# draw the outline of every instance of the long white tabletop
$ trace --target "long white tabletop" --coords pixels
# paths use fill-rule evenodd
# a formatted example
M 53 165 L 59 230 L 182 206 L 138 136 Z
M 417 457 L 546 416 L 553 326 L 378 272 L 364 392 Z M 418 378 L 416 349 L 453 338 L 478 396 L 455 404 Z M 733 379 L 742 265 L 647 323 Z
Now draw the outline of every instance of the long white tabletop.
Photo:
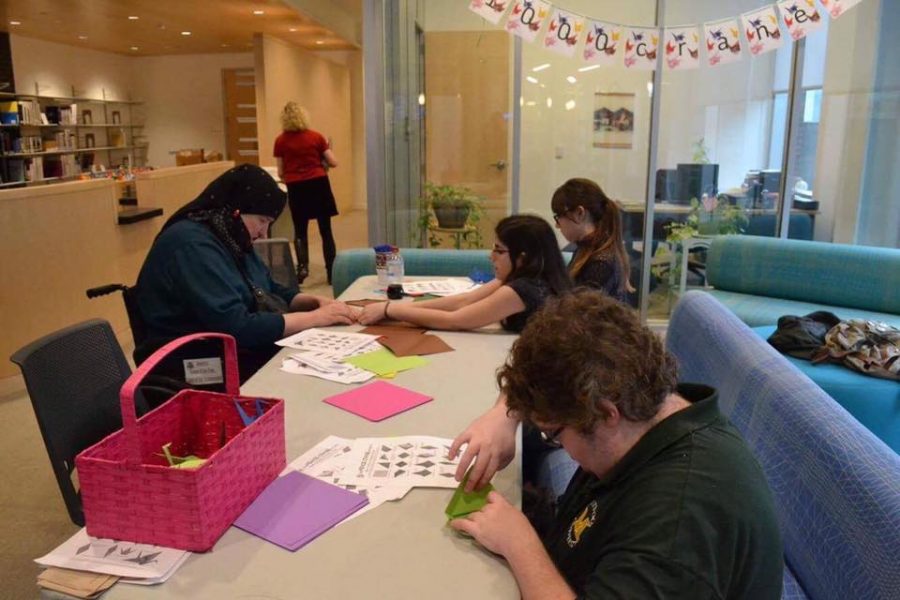
M 387 503 L 329 531 L 296 552 L 289 552 L 232 526 L 209 553 L 193 555 L 165 584 L 151 587 L 117 584 L 105 598 L 276 599 L 401 599 L 519 598 L 518 587 L 504 562 L 447 527 L 444 512 L 453 490 L 415 488 L 401 500 Z M 331 434 L 347 438 L 407 435 L 429 435 L 452 438 L 493 403 L 497 394 L 495 371 L 503 362 L 515 336 L 497 330 L 473 333 L 438 333 L 455 351 L 426 357 L 429 364 L 397 375 L 393 383 L 434 397 L 433 401 L 376 424 L 322 402 L 324 398 L 353 388 L 316 378 L 280 372 L 281 359 L 293 351 L 285 348 L 241 388 L 244 394 L 284 398 L 286 402 L 286 429 L 288 462 Z M 520 503 L 520 462 L 516 461 L 494 478 L 494 486 L 513 503 Z M 377 297 L 375 277 L 362 277 L 343 293 L 342 300 Z M 361 327 L 336 328 L 355 332 Z

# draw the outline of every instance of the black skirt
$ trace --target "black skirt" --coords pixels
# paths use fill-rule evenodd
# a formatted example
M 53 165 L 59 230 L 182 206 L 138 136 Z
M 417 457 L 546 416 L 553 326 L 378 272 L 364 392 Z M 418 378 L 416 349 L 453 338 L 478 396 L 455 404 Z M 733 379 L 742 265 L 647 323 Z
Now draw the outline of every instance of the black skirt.
M 287 184 L 289 204 L 293 219 L 302 219 L 313 220 L 319 218 L 337 216 L 338 212 L 328 177 L 326 176 Z

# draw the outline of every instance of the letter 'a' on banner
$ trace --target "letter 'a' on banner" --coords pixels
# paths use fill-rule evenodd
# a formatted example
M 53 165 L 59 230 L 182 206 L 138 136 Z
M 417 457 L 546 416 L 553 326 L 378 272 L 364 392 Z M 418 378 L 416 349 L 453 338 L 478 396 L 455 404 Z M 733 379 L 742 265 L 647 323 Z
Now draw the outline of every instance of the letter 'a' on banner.
M 760 9 L 743 14 L 741 20 L 751 54 L 756 56 L 779 48 L 783 43 L 774 4 Z
M 862 0 L 820 0 L 821 4 L 831 17 L 831 18 L 836 19 L 842 15 L 847 10 L 858 4 Z
M 700 39 L 696 25 L 691 27 L 683 27 L 665 28 L 662 39 L 666 66 L 671 70 L 696 69 L 700 64 L 699 52 Z
M 590 64 L 609 65 L 620 64 L 617 60 L 617 54 L 619 50 L 624 29 L 618 25 L 601 21 L 591 21 L 587 31 L 583 53 L 583 59 Z
M 741 59 L 741 38 L 739 25 L 736 19 L 725 19 L 704 24 L 704 33 L 706 48 L 707 64 L 712 67 L 735 62 Z
M 544 38 L 544 46 L 549 49 L 568 57 L 574 56 L 581 36 L 584 29 L 585 22 L 583 18 L 577 15 L 560 10 L 555 8 L 547 32 Z
M 650 70 L 655 70 L 659 38 L 659 30 L 655 28 L 628 27 L 624 28 L 625 43 L 624 66 L 631 69 Z
M 792 40 L 798 40 L 819 29 L 824 25 L 824 21 L 817 9 L 813 0 L 780 0 L 778 4 L 779 12 Z
M 544 22 L 549 14 L 550 4 L 542 0 L 516 0 L 513 5 L 508 15 L 505 27 L 507 31 L 520 37 L 529 42 L 533 42 L 539 33 Z
M 510 0 L 472 0 L 469 4 L 469 9 L 493 24 L 497 25 L 510 4 Z

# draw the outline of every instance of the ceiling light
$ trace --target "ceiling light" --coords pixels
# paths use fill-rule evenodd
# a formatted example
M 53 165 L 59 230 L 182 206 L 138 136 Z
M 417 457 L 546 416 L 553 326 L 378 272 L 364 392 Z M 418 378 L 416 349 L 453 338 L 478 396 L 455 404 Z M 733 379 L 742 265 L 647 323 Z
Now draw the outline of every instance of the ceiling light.
M 262 10 L 253 10 L 253 14 L 256 15 L 264 15 L 266 11 Z
M 585 72 L 593 70 L 600 68 L 600 65 L 597 64 L 584 67 L 578 69 L 579 72 Z
M 8 23 L 11 25 L 16 26 L 21 25 L 21 22 L 16 20 L 12 20 Z
M 79 35 L 78 38 L 80 40 L 87 40 L 88 38 L 87 36 L 83 35 Z
M 138 46 L 132 46 L 129 48 L 133 51 L 135 51 L 139 50 L 139 48 Z
M 551 97 L 549 97 L 546 99 L 546 103 L 548 108 L 552 108 L 553 103 Z
M 546 69 L 550 67 L 551 66 L 549 63 L 545 63 L 532 68 L 533 73 L 534 72 L 538 72 Z
M 181 34 L 183 36 L 190 36 L 191 34 L 191 32 L 189 31 L 182 31 Z
M 421 107 L 425 105 L 425 94 L 421 92 L 418 96 L 418 103 Z
M 566 110 L 570 111 L 574 109 L 576 105 L 576 103 L 574 100 L 570 100 L 565 103 L 565 106 Z
M 289 32 L 296 32 L 297 30 L 297 28 L 293 27 L 291 28 L 289 28 Z
M 577 78 L 571 75 L 566 78 L 567 80 L 570 84 L 574 84 L 577 83 Z
M 225 43 L 221 44 L 220 46 L 224 48 L 229 47 L 229 44 Z
M 536 102 L 534 101 L 527 101 L 525 104 L 525 106 L 536 106 Z
M 127 17 L 129 21 L 130 20 L 138 20 L 139 18 L 139 16 L 131 15 Z
M 316 40 L 315 43 L 317 45 L 323 45 L 325 42 L 322 40 Z
M 527 76 L 526 79 L 527 81 L 531 83 L 536 84 L 538 83 L 538 80 L 535 78 L 531 76 Z

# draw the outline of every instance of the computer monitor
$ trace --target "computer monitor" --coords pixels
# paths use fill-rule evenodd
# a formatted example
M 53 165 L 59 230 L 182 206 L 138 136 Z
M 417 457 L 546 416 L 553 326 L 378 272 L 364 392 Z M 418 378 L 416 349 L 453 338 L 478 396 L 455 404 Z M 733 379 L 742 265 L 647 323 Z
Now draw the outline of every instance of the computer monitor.
M 672 201 L 679 204 L 689 204 L 692 198 L 700 199 L 704 193 L 716 195 L 718 191 L 718 164 L 678 163 L 677 168 L 677 175 L 676 198 Z
M 658 169 L 656 172 L 656 181 L 655 198 L 656 202 L 671 202 L 676 198 L 677 182 L 677 169 Z

